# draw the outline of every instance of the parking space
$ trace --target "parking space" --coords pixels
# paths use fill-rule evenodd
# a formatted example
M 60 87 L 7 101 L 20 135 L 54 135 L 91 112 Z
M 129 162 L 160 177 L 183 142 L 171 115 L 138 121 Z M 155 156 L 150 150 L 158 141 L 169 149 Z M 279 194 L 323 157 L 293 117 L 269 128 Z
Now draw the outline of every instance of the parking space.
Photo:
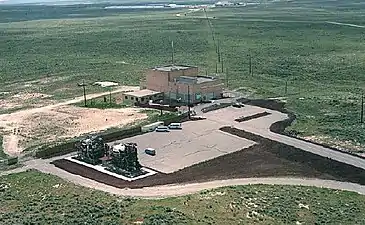
M 252 146 L 256 142 L 241 138 L 219 131 L 221 124 L 210 120 L 204 120 L 200 121 L 191 121 L 183 123 L 183 130 L 172 130 L 169 132 L 153 132 L 129 138 L 123 140 L 123 142 L 134 142 L 138 144 L 138 154 L 139 160 L 142 165 L 164 173 L 171 173 L 189 166 L 205 161 Z M 154 156 L 147 155 L 144 151 L 147 147 L 156 149 L 156 155 Z

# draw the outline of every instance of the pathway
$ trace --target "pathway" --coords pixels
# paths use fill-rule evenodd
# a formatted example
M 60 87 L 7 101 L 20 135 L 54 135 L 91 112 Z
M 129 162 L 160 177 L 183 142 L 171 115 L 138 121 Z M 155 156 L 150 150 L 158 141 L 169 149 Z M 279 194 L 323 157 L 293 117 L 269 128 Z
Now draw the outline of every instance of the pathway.
M 50 164 L 49 162 L 63 157 L 58 157 L 47 160 L 41 160 L 39 159 L 26 162 L 26 167 L 22 168 L 18 168 L 12 171 L 8 171 L 0 174 L 0 176 L 21 172 L 27 169 L 35 169 L 41 172 L 54 175 L 75 184 L 121 196 L 139 197 L 146 198 L 160 198 L 185 195 L 195 193 L 203 190 L 216 188 L 220 187 L 240 185 L 260 184 L 277 185 L 293 185 L 310 186 L 333 189 L 343 190 L 356 192 L 365 196 L 365 186 L 352 183 L 329 180 L 311 179 L 297 178 L 283 177 L 277 178 L 273 177 L 267 178 L 246 178 L 240 179 L 218 180 L 208 182 L 158 186 L 135 189 L 121 189 L 100 183 L 93 180 L 69 173 Z

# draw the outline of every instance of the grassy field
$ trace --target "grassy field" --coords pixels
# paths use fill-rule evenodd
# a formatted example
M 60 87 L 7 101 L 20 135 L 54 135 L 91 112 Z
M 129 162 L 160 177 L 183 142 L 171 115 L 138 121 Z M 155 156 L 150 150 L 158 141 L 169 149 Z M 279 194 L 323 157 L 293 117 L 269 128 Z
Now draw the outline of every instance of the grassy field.
M 143 218 L 146 224 L 276 224 L 294 224 L 298 221 L 304 224 L 365 224 L 365 197 L 354 193 L 316 188 L 289 186 L 278 186 L 258 185 L 221 188 L 187 196 L 155 200 L 147 200 L 117 197 L 101 192 L 73 185 L 53 176 L 33 171 L 2 177 L 0 184 L 0 217 L 3 224 L 131 224 L 138 219 Z
M 3 145 L 2 147 L 3 143 L 3 138 L 4 137 L 0 136 L 0 160 L 6 158 L 7 158 L 7 156 L 4 152 L 3 149 Z
M 4 85 L 0 87 L 0 91 L 15 93 L 23 91 L 46 93 L 52 95 L 51 99 L 61 99 L 83 94 L 76 84 L 83 79 L 90 83 L 97 81 L 115 81 L 121 84 L 138 84 L 146 69 L 154 66 L 170 63 L 170 41 L 174 39 L 177 63 L 198 65 L 202 74 L 215 72 L 217 56 L 214 44 L 219 39 L 229 88 L 239 90 L 250 97 L 280 98 L 285 100 L 289 109 L 294 111 L 298 116 L 298 120 L 290 129 L 296 131 L 300 136 L 356 151 L 363 151 L 365 144 L 365 126 L 360 124 L 360 96 L 365 87 L 365 79 L 363 73 L 365 69 L 365 40 L 364 25 L 365 4 L 359 0 L 324 1 L 300 0 L 291 2 L 278 2 L 239 8 L 219 8 L 206 10 L 213 28 L 214 40 L 204 11 L 184 14 L 187 10 L 151 10 L 137 11 L 104 10 L 102 5 L 56 7 L 35 6 L 31 12 L 24 13 L 26 9 L 21 7 L 0 7 L 0 33 L 2 54 L 0 59 L 0 80 Z M 249 74 L 249 54 L 252 58 L 253 75 Z M 87 92 L 101 91 L 96 88 L 90 87 Z M 356 24 L 360 27 L 332 23 Z M 175 13 L 182 13 L 182 17 L 176 17 Z M 285 86 L 287 81 L 288 87 L 285 93 Z

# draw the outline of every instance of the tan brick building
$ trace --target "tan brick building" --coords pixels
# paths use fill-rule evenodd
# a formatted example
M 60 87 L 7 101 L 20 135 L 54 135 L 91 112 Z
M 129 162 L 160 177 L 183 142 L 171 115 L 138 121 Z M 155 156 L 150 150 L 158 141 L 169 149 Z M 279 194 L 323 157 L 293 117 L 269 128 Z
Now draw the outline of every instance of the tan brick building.
M 141 88 L 164 93 L 164 97 L 168 99 L 179 100 L 182 102 L 196 103 L 205 100 L 210 100 L 216 98 L 220 98 L 223 91 L 224 83 L 220 80 L 213 77 L 205 76 L 198 76 L 198 67 L 179 65 L 171 65 L 169 66 L 157 67 L 150 69 L 147 73 L 145 81 L 141 83 Z

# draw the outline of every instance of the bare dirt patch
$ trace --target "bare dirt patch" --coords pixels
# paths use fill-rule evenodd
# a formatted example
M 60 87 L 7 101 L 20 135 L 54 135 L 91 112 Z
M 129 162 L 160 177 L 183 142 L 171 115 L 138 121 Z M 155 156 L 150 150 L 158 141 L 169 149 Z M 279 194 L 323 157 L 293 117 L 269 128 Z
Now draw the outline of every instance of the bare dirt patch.
M 19 155 L 25 148 L 64 138 L 74 137 L 83 134 L 106 129 L 112 127 L 120 127 L 137 120 L 147 118 L 146 114 L 142 113 L 137 109 L 128 108 L 118 109 L 107 109 L 103 110 L 99 109 L 80 108 L 68 105 L 84 100 L 82 96 L 67 101 L 55 104 L 50 104 L 46 106 L 24 110 L 20 110 L 12 113 L 0 115 L 0 134 L 4 136 L 3 148 L 5 152 L 10 155 Z M 30 99 L 43 97 L 47 99 L 46 95 L 38 93 L 28 93 L 16 96 L 15 98 L 23 99 L 22 97 Z M 122 86 L 111 92 L 116 93 L 127 90 L 138 90 L 139 88 L 128 86 Z M 109 94 L 108 92 L 87 95 L 87 98 L 94 98 Z
M 0 105 L 1 111 L 3 111 L 20 108 L 28 106 L 38 106 L 39 104 L 39 100 L 42 100 L 42 104 L 49 104 L 53 102 L 54 101 L 47 99 L 53 96 L 50 95 L 33 92 L 22 92 L 24 93 L 19 93 L 0 100 Z
M 355 143 L 351 141 L 347 140 L 348 141 L 339 140 L 328 136 L 320 135 L 313 135 L 311 136 L 299 136 L 302 138 L 308 141 L 309 141 L 321 144 L 327 144 L 336 148 L 343 151 L 348 151 L 350 150 L 355 153 L 360 153 L 365 151 L 362 147 L 360 143 Z
M 120 127 L 138 120 L 147 118 L 147 115 L 139 112 L 140 110 L 132 108 L 114 109 L 94 109 L 82 108 L 74 106 L 62 106 L 42 112 L 38 112 L 24 117 L 17 124 L 19 131 L 18 135 L 20 140 L 19 145 L 20 150 L 28 147 L 47 142 L 51 142 L 81 135 L 92 132 L 95 132 L 107 129 L 111 127 Z M 9 149 L 10 145 L 6 147 Z

